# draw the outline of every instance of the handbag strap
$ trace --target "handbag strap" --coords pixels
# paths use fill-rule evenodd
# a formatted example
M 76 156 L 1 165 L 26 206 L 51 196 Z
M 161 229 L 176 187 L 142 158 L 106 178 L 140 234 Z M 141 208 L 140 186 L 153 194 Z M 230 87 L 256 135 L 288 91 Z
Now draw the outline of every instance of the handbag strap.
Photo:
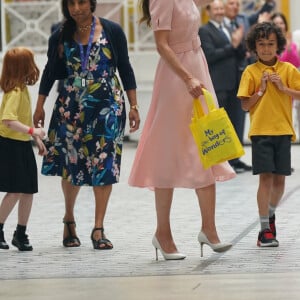
M 207 90 L 203 88 L 202 90 L 203 92 L 203 97 L 207 105 L 208 109 L 208 111 L 212 111 L 212 110 L 216 109 L 216 107 L 211 93 Z M 199 98 L 195 98 L 194 100 L 193 107 L 193 114 L 198 118 L 199 118 L 205 115 L 205 114 L 202 107 L 201 102 Z

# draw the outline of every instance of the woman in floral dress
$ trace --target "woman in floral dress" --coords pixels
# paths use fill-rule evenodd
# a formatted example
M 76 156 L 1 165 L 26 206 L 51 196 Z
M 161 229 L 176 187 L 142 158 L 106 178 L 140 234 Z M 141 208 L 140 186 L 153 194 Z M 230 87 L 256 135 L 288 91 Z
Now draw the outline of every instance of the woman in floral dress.
M 139 116 L 137 106 L 135 77 L 128 58 L 127 43 L 124 33 L 119 25 L 103 18 L 97 18 L 93 15 L 96 5 L 96 0 L 62 0 L 62 6 L 65 20 L 61 28 L 54 32 L 49 40 L 48 61 L 43 72 L 34 119 L 35 124 L 41 123 L 43 127 L 44 117 L 43 105 L 56 79 L 64 79 L 64 86 L 59 95 L 55 104 L 49 127 L 47 143 L 48 154 L 43 161 L 42 174 L 47 175 L 57 175 L 62 177 L 62 187 L 65 198 L 64 235 L 62 244 L 66 247 L 72 247 L 81 246 L 75 230 L 74 205 L 80 186 L 87 185 L 93 187 L 95 198 L 95 222 L 91 237 L 94 249 L 110 249 L 114 246 L 104 235 L 103 223 L 106 210 L 113 184 L 119 182 L 122 148 L 126 116 L 124 94 L 116 73 L 118 71 L 130 104 L 129 117 L 131 131 L 137 130 L 139 126 Z

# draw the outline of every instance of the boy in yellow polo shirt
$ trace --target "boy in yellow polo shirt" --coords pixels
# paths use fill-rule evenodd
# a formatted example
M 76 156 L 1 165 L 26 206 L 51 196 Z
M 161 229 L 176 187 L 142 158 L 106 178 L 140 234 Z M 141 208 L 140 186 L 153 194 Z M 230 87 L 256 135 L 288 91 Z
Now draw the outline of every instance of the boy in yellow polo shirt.
M 252 28 L 247 37 L 247 47 L 257 55 L 258 61 L 245 69 L 241 78 L 238 95 L 242 102 L 242 108 L 250 113 L 250 126 L 249 135 L 252 145 L 252 162 L 254 175 L 259 174 L 259 185 L 257 195 L 258 210 L 260 219 L 261 229 L 258 236 L 257 247 L 277 247 L 279 244 L 276 238 L 275 215 L 276 208 L 283 195 L 285 186 L 285 176 L 291 175 L 291 141 L 295 140 L 292 118 L 292 98 L 300 99 L 300 72 L 292 64 L 285 62 L 280 62 L 277 57 L 285 48 L 286 41 L 280 29 L 271 23 L 264 22 L 258 24 Z

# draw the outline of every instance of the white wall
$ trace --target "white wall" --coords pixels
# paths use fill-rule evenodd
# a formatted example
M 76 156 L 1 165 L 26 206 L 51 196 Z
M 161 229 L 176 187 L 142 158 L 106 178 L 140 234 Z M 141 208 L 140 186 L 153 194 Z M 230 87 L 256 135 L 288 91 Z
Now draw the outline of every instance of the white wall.
M 293 31 L 297 29 L 300 29 L 300 1 L 298 0 L 289 0 L 290 2 L 290 28 L 291 26 L 290 31 Z M 288 1 L 286 0 L 281 0 L 284 1 Z

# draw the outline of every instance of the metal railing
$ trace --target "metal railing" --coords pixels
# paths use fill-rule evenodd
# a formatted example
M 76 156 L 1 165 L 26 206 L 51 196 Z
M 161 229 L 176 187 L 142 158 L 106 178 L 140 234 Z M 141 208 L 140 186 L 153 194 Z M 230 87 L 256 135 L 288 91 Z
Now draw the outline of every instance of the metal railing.
M 36 0 L 34 1 L 1 1 L 1 39 L 2 51 L 15 46 L 27 46 L 37 52 L 45 52 L 47 49 L 47 42 L 50 32 L 51 25 L 62 20 L 61 7 L 61 1 L 55 0 L 42 1 Z M 142 50 L 149 50 L 151 51 L 155 49 L 153 37 L 151 30 L 144 25 L 138 25 L 138 21 L 139 17 L 137 8 L 138 0 L 101 0 L 97 5 L 96 14 L 100 15 L 105 18 L 111 19 L 121 24 L 128 39 L 128 45 L 130 51 L 138 52 Z

